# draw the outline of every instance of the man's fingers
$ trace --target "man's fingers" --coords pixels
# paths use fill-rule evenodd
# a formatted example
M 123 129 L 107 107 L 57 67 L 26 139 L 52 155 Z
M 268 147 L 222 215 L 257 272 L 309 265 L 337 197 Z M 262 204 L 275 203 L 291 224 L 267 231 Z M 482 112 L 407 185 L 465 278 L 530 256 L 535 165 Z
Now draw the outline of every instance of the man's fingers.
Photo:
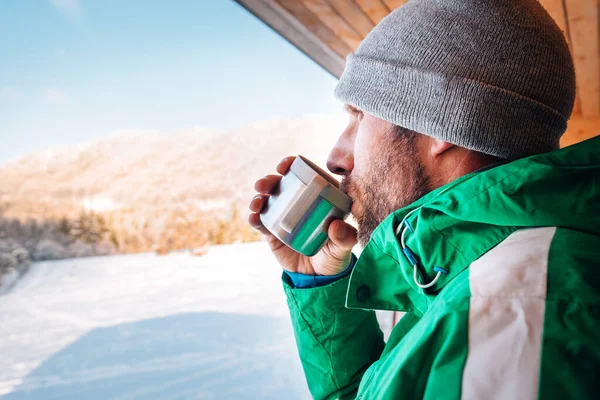
M 279 249 L 284 244 L 275 236 L 265 228 L 260 219 L 258 214 L 252 213 L 249 217 L 249 222 L 252 227 L 257 230 L 264 235 L 264 237 L 272 251 Z
M 280 162 L 276 168 L 277 172 L 282 175 L 286 174 L 296 157 L 294 156 L 290 156 L 285 158 Z
M 256 229 L 257 230 L 261 233 L 265 235 L 271 235 L 269 231 L 265 228 L 260 219 L 259 214 L 255 213 L 251 213 L 248 218 L 248 221 L 252 228 Z
M 276 168 L 277 172 L 281 175 L 268 175 L 260 179 L 255 183 L 254 187 L 257 192 L 261 194 L 270 194 L 279 183 L 281 180 L 283 175 L 286 174 L 294 160 L 295 160 L 295 156 L 291 156 L 285 158 L 280 162 Z
M 254 213 L 260 213 L 269 197 L 268 195 L 261 194 L 257 194 L 251 201 L 249 205 L 249 209 Z
M 260 179 L 256 182 L 254 187 L 256 191 L 262 194 L 270 194 L 278 183 L 281 181 L 282 177 L 281 175 L 268 175 Z

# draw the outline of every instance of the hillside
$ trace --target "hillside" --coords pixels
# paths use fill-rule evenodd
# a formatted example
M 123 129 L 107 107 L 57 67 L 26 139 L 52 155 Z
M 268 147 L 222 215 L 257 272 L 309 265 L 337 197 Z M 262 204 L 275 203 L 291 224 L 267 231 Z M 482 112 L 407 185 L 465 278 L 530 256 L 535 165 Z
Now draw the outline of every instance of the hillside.
M 202 248 L 208 245 L 260 240 L 261 236 L 247 225 L 246 219 L 248 202 L 254 194 L 253 185 L 259 177 L 274 172 L 275 165 L 286 155 L 302 154 L 323 165 L 344 124 L 342 116 L 310 116 L 303 118 L 260 122 L 229 132 L 223 132 L 195 129 L 185 132 L 166 133 L 150 132 L 124 132 L 69 148 L 55 149 L 24 156 L 0 166 L 0 276 L 14 270 L 23 270 L 31 259 L 36 261 L 109 254 L 154 251 L 163 254 L 173 250 Z
M 181 133 L 126 132 L 74 147 L 31 154 L 0 166 L 0 196 L 6 216 L 43 218 L 62 211 L 68 212 L 81 207 L 98 211 L 165 206 L 186 203 L 205 209 L 218 208 L 235 200 L 247 200 L 252 194 L 253 182 L 262 175 L 272 172 L 275 165 L 282 157 L 300 153 L 323 163 L 345 122 L 338 117 L 311 116 L 292 120 L 276 120 L 257 123 L 229 132 L 219 132 L 197 129 Z

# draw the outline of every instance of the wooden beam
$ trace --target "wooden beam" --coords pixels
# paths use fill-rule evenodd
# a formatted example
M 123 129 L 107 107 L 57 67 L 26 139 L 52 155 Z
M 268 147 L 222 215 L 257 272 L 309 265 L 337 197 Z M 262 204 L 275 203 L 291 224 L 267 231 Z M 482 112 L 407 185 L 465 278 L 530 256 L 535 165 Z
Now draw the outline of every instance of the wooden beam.
M 356 32 L 361 36 L 361 41 L 370 32 L 375 25 L 368 16 L 358 5 L 358 4 L 351 0 L 329 0 L 329 3 L 346 22 L 353 27 Z
M 236 0 L 236 2 L 288 41 L 338 79 L 344 70 L 345 62 L 345 57 L 332 50 L 329 44 L 325 42 L 303 24 L 295 17 L 273 0 Z
M 565 0 L 568 27 L 577 80 L 577 86 L 582 118 L 593 118 L 600 117 L 600 63 L 599 12 L 599 0 Z
M 275 0 L 275 2 L 279 4 L 297 19 L 304 26 L 327 45 L 336 53 L 344 59 L 354 49 L 347 42 L 341 39 L 339 34 L 335 33 L 330 27 L 326 25 L 305 6 L 304 3 L 298 0 Z M 360 42 L 360 38 L 357 38 L 358 42 Z
M 372 21 L 375 24 L 379 23 L 384 17 L 388 15 L 391 11 L 382 0 L 355 0 L 356 2 L 361 8 L 369 17 Z
M 387 7 L 392 11 L 404 4 L 407 3 L 408 0 L 383 0 Z
M 292 0 L 285 1 L 289 3 L 303 4 L 307 9 L 336 35 L 340 39 L 349 46 L 350 50 L 347 54 L 355 50 L 361 42 L 362 38 L 348 23 L 347 21 L 343 19 L 327 0 Z
M 568 27 L 566 14 L 565 9 L 564 0 L 540 0 L 541 5 L 544 7 L 549 14 L 554 20 L 559 28 L 563 33 L 571 49 L 571 46 Z M 573 110 L 573 116 L 578 116 L 581 112 L 579 101 L 579 96 L 577 93 Z

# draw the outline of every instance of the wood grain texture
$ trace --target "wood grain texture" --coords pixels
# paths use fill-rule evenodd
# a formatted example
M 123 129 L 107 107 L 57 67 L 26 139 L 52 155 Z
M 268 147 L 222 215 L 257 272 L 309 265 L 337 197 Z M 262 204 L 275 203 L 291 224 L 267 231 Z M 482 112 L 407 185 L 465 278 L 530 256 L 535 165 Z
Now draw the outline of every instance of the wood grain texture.
M 375 25 L 368 16 L 359 6 L 359 5 L 352 0 L 329 0 L 329 3 L 346 22 L 353 27 L 356 32 L 361 36 L 361 41 L 368 34 Z
M 302 3 L 320 22 L 326 26 L 340 39 L 348 46 L 351 52 L 355 50 L 361 42 L 362 38 L 346 20 L 340 16 L 327 0 L 304 0 L 300 1 L 296 0 L 297 3 Z
M 347 41 L 343 40 L 342 36 L 336 32 L 335 32 L 311 11 L 303 2 L 296 0 L 274 0 L 290 13 L 301 23 L 335 52 L 342 57 L 345 58 L 354 48 L 349 45 Z M 360 38 L 355 39 L 360 43 Z
M 234 0 L 239 4 L 262 21 L 271 28 L 338 79 L 344 70 L 345 60 L 342 56 L 331 49 L 331 47 L 313 33 L 294 16 L 284 8 L 273 0 Z
M 566 15 L 565 10 L 564 0 L 540 0 L 541 5 L 542 5 L 554 20 L 565 36 L 570 48 L 571 46 L 568 29 L 567 19 Z M 579 115 L 581 111 L 579 101 L 579 97 L 577 94 L 573 110 L 573 115 Z
M 328 48 L 334 53 L 344 58 L 355 49 L 374 26 L 393 10 L 409 1 L 407 0 L 268 0 L 282 6 Z M 574 59 L 577 81 L 577 93 L 573 113 L 574 117 L 596 118 L 600 116 L 600 41 L 599 36 L 600 0 L 539 0 L 566 36 Z
M 382 0 L 355 0 L 362 10 L 368 15 L 372 22 L 376 24 L 380 22 L 384 17 L 388 15 L 391 11 L 387 6 Z
M 563 0 L 538 0 L 541 4 L 555 21 L 560 29 L 561 29 L 567 38 L 568 40 L 568 31 L 565 11 L 564 4 Z
M 600 59 L 599 14 L 600 5 L 598 0 L 565 0 L 567 15 L 568 28 L 570 37 L 571 48 L 573 56 L 577 81 L 577 88 L 581 111 L 581 116 L 585 118 L 595 118 L 600 117 Z

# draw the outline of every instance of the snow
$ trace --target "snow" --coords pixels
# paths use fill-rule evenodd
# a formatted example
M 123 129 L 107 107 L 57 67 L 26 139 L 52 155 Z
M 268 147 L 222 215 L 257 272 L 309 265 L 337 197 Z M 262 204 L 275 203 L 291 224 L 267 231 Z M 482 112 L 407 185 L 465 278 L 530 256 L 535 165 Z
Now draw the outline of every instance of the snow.
M 9 268 L 7 272 L 3 274 L 0 278 L 0 295 L 9 290 L 17 281 L 20 275 L 18 271 L 17 270 L 13 268 Z
M 115 210 L 121 208 L 119 204 L 109 197 L 101 196 L 89 196 L 83 198 L 82 203 L 83 208 L 87 211 L 102 212 Z
M 26 274 L 0 298 L 0 398 L 8 399 L 310 399 L 298 357 L 288 312 L 280 280 L 280 268 L 270 254 L 265 243 L 213 246 L 205 256 L 195 257 L 185 252 L 161 257 L 151 254 L 101 257 L 34 263 Z

